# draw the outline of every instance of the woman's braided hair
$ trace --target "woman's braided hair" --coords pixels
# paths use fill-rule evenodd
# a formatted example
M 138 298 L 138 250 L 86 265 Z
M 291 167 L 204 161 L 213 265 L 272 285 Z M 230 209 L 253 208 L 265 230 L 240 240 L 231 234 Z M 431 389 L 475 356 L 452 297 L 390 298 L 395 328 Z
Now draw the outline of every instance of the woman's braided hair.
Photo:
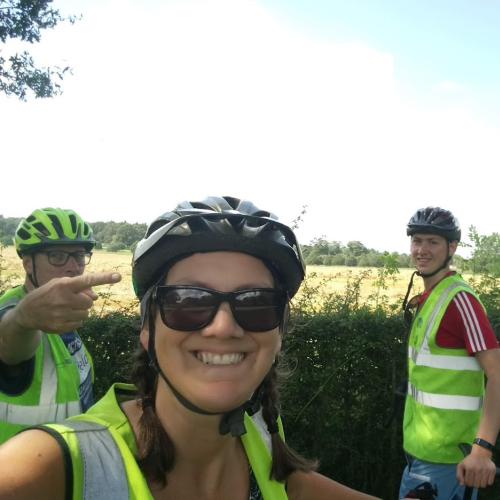
M 150 335 L 153 339 L 156 314 L 148 292 L 173 263 L 195 252 L 224 251 L 242 252 L 252 255 L 267 264 L 276 282 L 286 290 L 290 299 L 295 295 L 305 275 L 305 266 L 298 241 L 291 228 L 280 222 L 274 214 L 258 208 L 250 201 L 226 196 L 222 197 L 209 197 L 199 202 L 186 201 L 179 204 L 175 209 L 160 216 L 148 227 L 144 239 L 139 242 L 134 253 L 132 275 L 134 288 L 141 303 L 143 315 L 143 325 L 148 322 Z M 139 421 L 139 464 L 148 480 L 165 487 L 168 473 L 175 467 L 175 446 L 160 422 L 155 409 L 155 399 L 158 380 L 158 373 L 149 353 L 141 348 L 136 355 L 132 379 L 138 389 L 139 402 L 142 408 L 142 415 Z M 277 421 L 279 414 L 278 369 L 275 363 L 270 369 L 261 385 L 262 399 L 262 415 L 271 435 L 272 449 L 272 461 L 271 478 L 282 482 L 295 470 L 311 471 L 316 467 L 316 463 L 306 460 L 290 448 L 279 435 Z M 282 334 L 286 329 L 286 316 L 280 328 Z
M 155 407 L 155 399 L 158 380 L 158 374 L 151 362 L 147 351 L 141 346 L 135 355 L 132 377 L 132 382 L 136 384 L 138 402 L 143 410 L 139 422 L 139 453 L 138 464 L 148 480 L 163 487 L 167 484 L 167 475 L 175 466 L 175 448 L 171 439 L 158 418 Z M 278 361 L 271 368 L 264 380 L 262 386 L 262 415 L 271 436 L 272 450 L 272 465 L 270 477 L 278 481 L 285 481 L 290 474 L 296 470 L 307 471 L 316 470 L 317 462 L 306 459 L 289 447 L 279 434 L 277 421 L 279 414 L 279 377 L 281 373 Z M 150 328 L 154 328 L 154 321 L 148 321 Z M 154 317 L 153 309 L 148 312 Z

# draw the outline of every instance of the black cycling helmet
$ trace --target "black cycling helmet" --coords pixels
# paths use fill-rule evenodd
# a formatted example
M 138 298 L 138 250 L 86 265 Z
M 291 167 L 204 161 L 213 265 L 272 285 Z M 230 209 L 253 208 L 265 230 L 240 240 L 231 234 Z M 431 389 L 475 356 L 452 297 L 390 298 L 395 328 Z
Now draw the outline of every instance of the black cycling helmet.
M 427 207 L 418 210 L 411 218 L 407 226 L 407 235 L 411 236 L 417 233 L 428 234 L 436 234 L 441 236 L 450 241 L 460 241 L 461 237 L 461 230 L 458 221 L 450 211 L 437 207 Z
M 160 216 L 148 227 L 145 237 L 137 244 L 133 259 L 132 278 L 135 291 L 141 302 L 141 313 L 144 321 L 148 321 L 149 340 L 147 349 L 151 365 L 167 384 L 179 402 L 188 409 L 198 414 L 207 415 L 217 414 L 198 407 L 177 390 L 158 364 L 155 345 L 155 325 L 150 292 L 173 263 L 194 253 L 217 251 L 233 251 L 245 253 L 263 260 L 285 288 L 290 298 L 296 293 L 305 275 L 305 267 L 298 242 L 291 228 L 277 221 L 277 217 L 269 212 L 258 209 L 252 202 L 230 197 L 209 197 L 200 202 L 187 201 L 179 204 L 175 209 Z M 219 428 L 221 434 L 231 433 L 234 437 L 246 433 L 243 422 L 245 413 L 254 414 L 262 405 L 264 379 L 250 399 L 238 407 L 223 413 Z
M 277 217 L 269 212 L 257 208 L 251 201 L 227 197 L 209 197 L 200 202 L 186 201 L 179 204 L 173 211 L 163 214 L 150 224 L 143 239 L 137 245 L 133 258 L 132 281 L 137 297 L 141 299 L 150 287 L 155 284 L 172 262 L 196 252 L 227 251 L 243 252 L 264 260 L 276 271 L 290 298 L 296 293 L 305 275 L 305 266 L 299 245 L 291 228 L 277 221 Z

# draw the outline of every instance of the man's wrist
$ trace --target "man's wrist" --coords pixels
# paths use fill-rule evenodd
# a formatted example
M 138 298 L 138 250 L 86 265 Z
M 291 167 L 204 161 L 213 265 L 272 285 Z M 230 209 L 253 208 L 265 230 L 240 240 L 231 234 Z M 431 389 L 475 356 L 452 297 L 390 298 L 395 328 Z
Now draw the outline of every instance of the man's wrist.
M 486 450 L 487 450 L 491 453 L 493 453 L 495 449 L 494 445 L 488 441 L 481 438 L 475 438 L 473 442 L 473 444 L 478 446 Z
M 25 301 L 26 297 L 24 297 L 15 307 L 10 310 L 9 315 L 9 321 L 11 321 L 16 330 L 21 333 L 35 332 L 38 329 L 31 324 L 32 314 L 29 313 L 29 307 L 27 312 L 26 309 L 26 303 Z

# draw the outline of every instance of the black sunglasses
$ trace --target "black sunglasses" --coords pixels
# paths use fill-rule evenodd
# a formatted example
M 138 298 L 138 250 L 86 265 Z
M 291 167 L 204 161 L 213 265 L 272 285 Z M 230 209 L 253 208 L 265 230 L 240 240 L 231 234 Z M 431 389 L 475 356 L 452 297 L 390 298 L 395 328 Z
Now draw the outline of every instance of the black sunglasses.
M 260 332 L 271 330 L 279 326 L 283 319 L 286 304 L 288 299 L 285 291 L 271 288 L 259 288 L 235 291 L 227 293 L 201 287 L 182 285 L 167 285 L 156 287 L 152 298 L 158 305 L 163 323 L 170 328 L 181 331 L 192 331 L 199 330 L 210 324 L 215 316 L 222 302 L 228 302 L 235 320 L 245 331 Z

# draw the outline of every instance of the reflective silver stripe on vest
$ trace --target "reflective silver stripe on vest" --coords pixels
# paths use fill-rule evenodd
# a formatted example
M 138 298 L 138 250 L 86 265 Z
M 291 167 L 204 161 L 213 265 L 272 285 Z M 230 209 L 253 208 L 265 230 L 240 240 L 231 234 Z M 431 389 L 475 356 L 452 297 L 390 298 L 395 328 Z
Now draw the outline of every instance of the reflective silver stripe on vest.
M 125 500 L 130 498 L 127 476 L 122 455 L 112 435 L 107 428 L 94 422 L 74 421 L 67 421 L 64 425 L 76 430 L 83 464 L 83 500 Z
M 417 402 L 425 406 L 448 410 L 460 410 L 477 411 L 481 410 L 483 403 L 483 397 L 464 396 L 452 395 L 433 394 L 418 390 L 410 383 L 408 383 L 408 394 Z
M 57 386 L 57 372 L 55 364 L 47 334 L 42 334 L 43 350 L 43 366 L 41 390 L 39 402 L 41 406 L 55 404 L 56 400 Z
M 437 319 L 437 317 L 444 303 L 448 298 L 451 292 L 457 288 L 467 288 L 464 282 L 454 282 L 447 288 L 442 292 L 428 322 L 421 348 L 421 352 L 430 352 L 428 341 Z
M 266 424 L 262 414 L 262 408 L 258 412 L 251 417 L 261 437 L 272 456 L 272 445 L 271 436 L 267 428 L 267 424 Z
M 58 385 L 56 368 L 49 342 L 46 334 L 42 334 L 43 352 L 43 356 L 42 379 L 39 404 L 35 406 L 15 404 L 4 401 L 0 402 L 0 421 L 4 421 L 13 424 L 23 425 L 27 426 L 46 423 L 56 422 L 60 422 L 71 416 L 81 413 L 81 408 L 79 400 L 56 404 L 57 388 Z
M 410 345 L 409 350 L 409 355 L 413 362 L 418 366 L 425 366 L 433 368 L 455 370 L 481 371 L 482 369 L 478 362 L 474 357 L 464 356 L 452 356 L 428 354 L 420 353 Z

